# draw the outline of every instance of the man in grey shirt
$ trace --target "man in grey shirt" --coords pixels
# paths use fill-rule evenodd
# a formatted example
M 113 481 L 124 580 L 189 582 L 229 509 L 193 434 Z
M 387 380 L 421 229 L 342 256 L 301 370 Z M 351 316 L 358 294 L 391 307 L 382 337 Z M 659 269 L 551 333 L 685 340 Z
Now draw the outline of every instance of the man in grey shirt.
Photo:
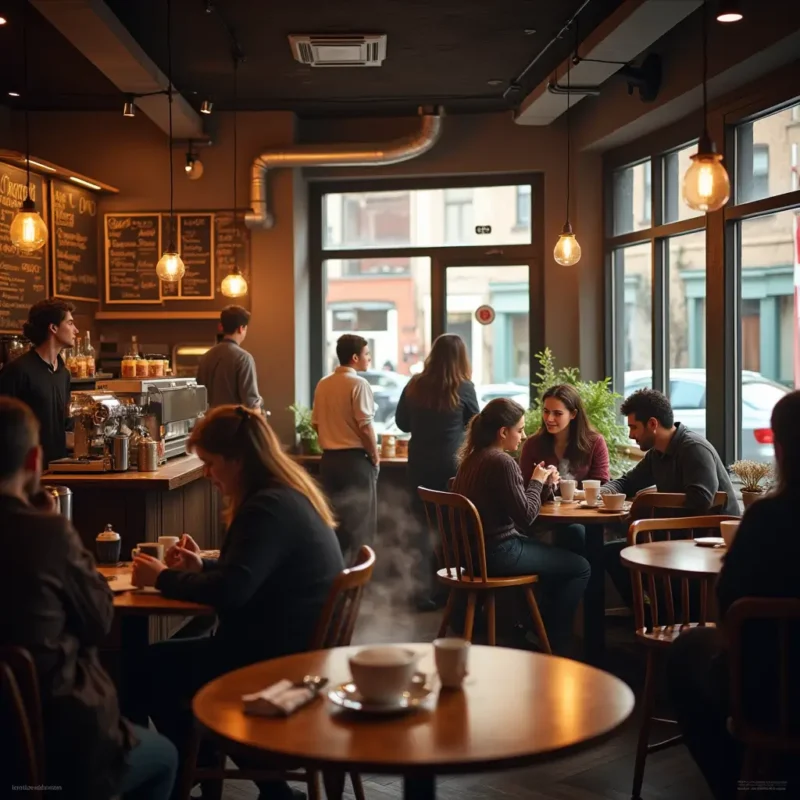
M 261 409 L 262 399 L 259 393 L 255 363 L 252 355 L 240 346 L 246 337 L 251 313 L 241 306 L 229 305 L 220 312 L 220 323 L 223 334 L 222 340 L 208 351 L 201 359 L 198 369 L 197 378 L 198 383 L 206 387 L 209 407 L 234 404 L 256 409 Z
M 675 421 L 670 401 L 664 394 L 652 389 L 642 389 L 629 396 L 622 404 L 621 411 L 627 418 L 630 435 L 646 453 L 643 459 L 631 470 L 619 478 L 608 482 L 601 489 L 601 493 L 622 493 L 631 498 L 644 489 L 654 486 L 659 493 L 685 493 L 686 498 L 683 509 L 669 509 L 669 516 L 699 516 L 713 513 L 740 516 L 740 509 L 729 475 L 715 449 L 705 438 Z M 606 543 L 604 557 L 606 568 L 624 600 L 630 601 L 631 593 L 630 573 L 620 562 L 619 554 L 627 544 L 627 539 Z M 717 491 L 727 492 L 727 502 L 720 508 L 711 509 Z

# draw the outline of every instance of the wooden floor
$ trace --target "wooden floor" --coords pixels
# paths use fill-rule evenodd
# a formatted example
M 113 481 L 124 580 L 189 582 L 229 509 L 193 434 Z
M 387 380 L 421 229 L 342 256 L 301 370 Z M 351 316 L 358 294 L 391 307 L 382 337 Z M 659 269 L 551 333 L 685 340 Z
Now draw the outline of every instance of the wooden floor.
M 443 800 L 480 800 L 522 798 L 543 800 L 629 800 L 638 721 L 635 716 L 613 739 L 591 750 L 535 767 L 510 771 L 453 777 L 442 777 L 437 782 L 437 796 Z M 710 800 L 711 796 L 699 772 L 683 746 L 679 745 L 648 757 L 642 800 Z M 368 643 L 396 641 L 432 641 L 438 628 L 440 613 L 411 613 L 399 608 L 385 607 L 360 616 L 363 621 L 356 632 L 354 643 Z M 641 654 L 629 632 L 633 625 L 629 619 L 607 617 L 608 668 L 628 682 L 639 695 L 644 672 Z M 385 800 L 402 797 L 402 783 L 399 777 L 364 775 L 364 784 L 368 800 Z M 229 781 L 225 785 L 224 800 L 256 800 L 258 793 L 253 783 Z M 674 732 L 673 725 L 655 729 L 655 737 L 666 738 Z M 667 703 L 660 697 L 658 712 L 669 717 Z M 353 798 L 348 781 L 346 798 Z

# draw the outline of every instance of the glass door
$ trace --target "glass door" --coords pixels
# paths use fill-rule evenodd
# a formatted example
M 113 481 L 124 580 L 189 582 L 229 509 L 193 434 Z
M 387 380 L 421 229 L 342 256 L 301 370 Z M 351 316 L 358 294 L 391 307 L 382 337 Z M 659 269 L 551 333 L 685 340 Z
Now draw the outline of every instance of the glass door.
M 487 263 L 440 263 L 444 302 L 441 318 L 434 331 L 457 334 L 465 341 L 469 355 L 480 408 L 496 397 L 511 397 L 526 408 L 530 405 L 531 362 L 533 355 L 541 349 L 543 338 L 543 318 L 541 313 L 532 325 L 532 309 L 542 296 L 536 288 L 532 295 L 532 282 L 541 278 L 533 264 L 491 260 Z

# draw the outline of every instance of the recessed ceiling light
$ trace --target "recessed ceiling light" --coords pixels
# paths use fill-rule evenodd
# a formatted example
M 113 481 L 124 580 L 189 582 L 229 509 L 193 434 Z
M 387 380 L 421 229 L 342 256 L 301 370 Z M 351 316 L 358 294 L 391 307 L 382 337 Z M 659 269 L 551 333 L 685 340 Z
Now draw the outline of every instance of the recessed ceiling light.
M 9 91 L 8 94 L 11 97 L 20 97 L 20 94 L 17 92 Z
M 487 81 L 487 84 L 491 86 L 498 86 L 503 85 L 504 81 L 500 79 L 491 79 Z
M 529 29 L 524 29 L 523 33 L 527 36 L 535 35 L 537 33 L 536 29 L 528 28 Z
M 7 19 L 4 17 L 0 16 L 0 25 L 4 25 L 7 24 Z

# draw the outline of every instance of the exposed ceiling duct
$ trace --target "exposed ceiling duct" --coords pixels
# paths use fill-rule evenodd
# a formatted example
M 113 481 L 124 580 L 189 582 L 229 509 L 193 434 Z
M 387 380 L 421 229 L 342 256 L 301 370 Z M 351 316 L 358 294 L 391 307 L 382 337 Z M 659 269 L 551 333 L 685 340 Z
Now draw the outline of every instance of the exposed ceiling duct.
M 274 224 L 274 216 L 268 209 L 268 171 L 280 168 L 339 167 L 354 166 L 382 166 L 396 164 L 413 159 L 429 151 L 438 141 L 441 133 L 443 110 L 438 108 L 434 114 L 421 113 L 420 129 L 412 135 L 381 144 L 361 144 L 297 145 L 265 151 L 255 158 L 251 170 L 251 211 L 245 215 L 246 226 L 256 229 L 271 229 Z
M 584 97 L 591 94 L 613 75 L 624 69 L 649 47 L 703 4 L 701 0 L 627 0 L 579 44 L 581 61 L 573 65 L 571 56 L 558 67 L 557 74 L 560 78 L 571 67 L 571 82 L 574 88 L 570 105 L 575 106 Z M 517 124 L 541 126 L 548 125 L 567 110 L 566 92 L 556 83 L 557 91 L 548 90 L 551 81 L 544 81 L 536 87 L 521 104 L 515 120 Z
M 124 94 L 136 96 L 165 91 L 168 85 L 167 77 L 150 58 L 116 16 L 102 0 L 30 0 L 39 12 Z M 173 93 L 173 125 L 175 139 L 202 139 L 204 135 L 201 117 L 180 93 Z M 169 102 L 164 94 L 136 98 L 136 106 L 165 132 L 169 133 Z

